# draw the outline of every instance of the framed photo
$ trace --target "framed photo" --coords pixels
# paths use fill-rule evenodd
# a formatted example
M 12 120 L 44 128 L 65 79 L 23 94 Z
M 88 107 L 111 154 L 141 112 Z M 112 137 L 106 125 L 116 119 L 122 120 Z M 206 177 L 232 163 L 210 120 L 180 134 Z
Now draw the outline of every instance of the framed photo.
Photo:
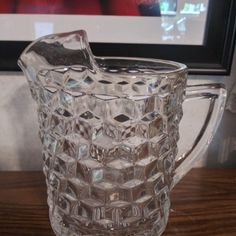
M 178 61 L 188 65 L 190 73 L 197 74 L 217 74 L 226 75 L 230 73 L 236 33 L 236 0 L 230 0 L 219 1 L 209 0 L 93 0 L 23 0 L 9 0 L 0 4 L 0 70 L 10 70 L 15 71 L 19 69 L 16 63 L 21 51 L 33 40 L 47 34 L 83 29 L 87 31 L 93 53 L 98 56 L 116 56 L 157 58 Z

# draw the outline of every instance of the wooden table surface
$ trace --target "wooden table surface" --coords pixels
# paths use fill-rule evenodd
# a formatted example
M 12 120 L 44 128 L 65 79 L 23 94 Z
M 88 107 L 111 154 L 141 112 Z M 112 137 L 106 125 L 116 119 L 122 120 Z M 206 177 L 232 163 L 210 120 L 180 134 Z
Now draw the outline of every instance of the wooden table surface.
M 172 193 L 172 201 L 171 212 L 168 226 L 163 236 L 206 236 L 236 236 L 236 169 L 193 169 L 175 188 Z M 0 236 L 6 236 L 10 235 L 19 236 L 52 236 L 54 235 L 50 227 L 48 216 L 48 210 L 46 202 L 46 188 L 44 178 L 42 172 L 0 172 Z

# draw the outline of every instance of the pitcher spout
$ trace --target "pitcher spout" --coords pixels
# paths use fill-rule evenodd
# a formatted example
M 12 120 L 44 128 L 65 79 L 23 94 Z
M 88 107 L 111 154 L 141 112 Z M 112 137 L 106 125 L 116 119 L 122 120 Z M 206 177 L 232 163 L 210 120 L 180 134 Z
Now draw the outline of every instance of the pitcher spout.
M 97 70 L 96 62 L 92 53 L 87 39 L 87 33 L 83 30 L 80 30 L 72 32 L 48 35 L 41 38 L 31 43 L 23 52 L 18 60 L 18 64 L 25 74 L 30 81 L 34 81 L 39 71 L 44 70 L 49 70 L 57 67 L 80 66 L 88 68 L 90 70 Z

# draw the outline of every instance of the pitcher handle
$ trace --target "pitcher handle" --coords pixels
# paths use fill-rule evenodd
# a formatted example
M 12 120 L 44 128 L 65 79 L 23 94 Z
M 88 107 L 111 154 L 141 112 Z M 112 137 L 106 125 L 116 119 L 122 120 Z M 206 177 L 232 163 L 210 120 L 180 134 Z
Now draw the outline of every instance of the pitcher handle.
M 204 122 L 202 127 L 199 132 L 193 144 L 190 149 L 180 156 L 176 156 L 176 163 L 175 172 L 172 183 L 171 188 L 173 188 L 180 180 L 192 167 L 195 161 L 200 158 L 207 149 L 218 127 L 222 117 L 226 100 L 227 95 L 227 91 L 223 84 L 215 83 L 210 84 L 201 84 L 197 85 L 187 86 L 186 91 L 186 97 L 184 102 L 190 102 L 191 100 L 202 99 L 206 99 L 210 100 L 209 108 Z

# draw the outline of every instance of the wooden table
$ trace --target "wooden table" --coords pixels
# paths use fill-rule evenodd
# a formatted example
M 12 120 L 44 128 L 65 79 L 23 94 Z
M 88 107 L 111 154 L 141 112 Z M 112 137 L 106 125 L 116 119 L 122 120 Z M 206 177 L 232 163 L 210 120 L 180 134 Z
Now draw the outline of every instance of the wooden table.
M 164 236 L 203 236 L 236 236 L 236 169 L 193 169 L 176 187 L 172 194 L 172 208 L 169 223 Z M 48 216 L 48 210 L 46 202 L 46 188 L 42 172 L 0 172 L 0 236 L 7 236 L 11 235 L 18 236 L 52 236 L 54 235 L 50 227 Z

